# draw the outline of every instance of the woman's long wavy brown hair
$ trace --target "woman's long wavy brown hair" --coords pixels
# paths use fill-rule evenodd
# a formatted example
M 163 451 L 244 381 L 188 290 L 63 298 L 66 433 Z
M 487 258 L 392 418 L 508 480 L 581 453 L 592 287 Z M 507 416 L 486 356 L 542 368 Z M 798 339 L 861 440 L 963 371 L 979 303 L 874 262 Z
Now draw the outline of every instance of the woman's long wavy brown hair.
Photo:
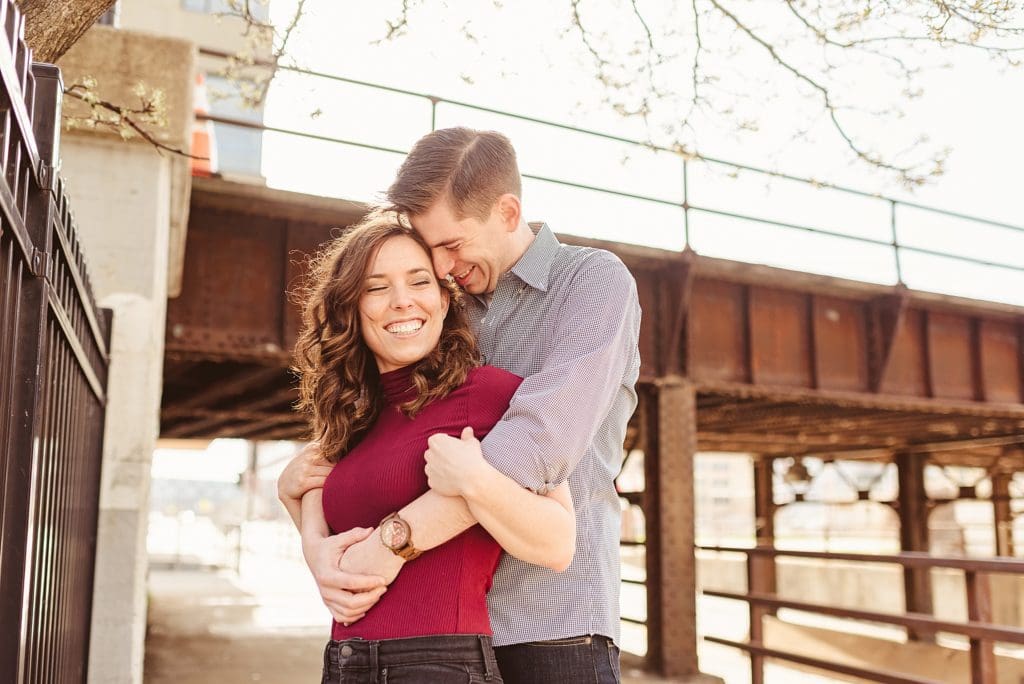
M 319 440 L 322 453 L 327 460 L 336 462 L 359 442 L 378 417 L 384 403 L 378 368 L 373 354 L 364 341 L 360 325 L 359 300 L 365 289 L 365 277 L 379 249 L 387 240 L 398 236 L 410 238 L 422 247 L 429 258 L 429 248 L 419 235 L 391 212 L 375 211 L 345 233 L 329 242 L 311 261 L 307 277 L 297 293 L 303 306 L 303 329 L 296 344 L 294 370 L 300 377 L 298 409 L 309 414 L 313 439 Z M 478 364 L 477 347 L 462 306 L 461 293 L 452 282 L 441 281 L 440 286 L 449 293 L 450 302 L 438 346 L 415 366 L 412 377 L 417 396 L 399 407 L 407 416 L 413 417 L 427 404 L 446 395 L 464 383 L 470 369 Z

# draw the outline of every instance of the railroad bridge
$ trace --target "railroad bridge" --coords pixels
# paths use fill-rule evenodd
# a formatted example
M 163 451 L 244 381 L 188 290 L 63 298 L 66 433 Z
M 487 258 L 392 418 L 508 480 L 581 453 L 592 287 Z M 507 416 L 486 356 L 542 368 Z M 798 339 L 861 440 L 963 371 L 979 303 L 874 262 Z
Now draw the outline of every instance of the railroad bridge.
M 972 638 L 971 668 L 980 683 L 994 671 L 993 640 L 1024 643 L 1021 625 L 992 626 L 986 571 L 1021 573 L 1024 563 L 1008 559 L 976 561 L 928 557 L 928 513 L 937 503 L 924 490 L 926 464 L 981 467 L 991 480 L 998 556 L 1013 556 L 1010 482 L 1024 464 L 1024 308 L 705 257 L 691 251 L 675 252 L 564 235 L 563 241 L 608 249 L 620 256 L 636 278 L 642 308 L 640 402 L 624 453 L 644 453 L 645 490 L 621 493 L 645 515 L 648 667 L 673 676 L 696 672 L 696 638 L 693 461 L 698 450 L 752 453 L 759 549 L 749 553 L 747 593 L 706 592 L 750 602 L 750 642 L 719 641 L 750 652 L 756 682 L 766 655 L 880 681 L 916 681 L 865 666 L 838 665 L 766 646 L 761 623 L 782 606 L 836 615 L 836 608 L 781 599 L 775 590 L 774 534 L 776 462 L 787 458 L 786 480 L 800 480 L 802 456 L 895 463 L 899 476 L 899 495 L 888 503 L 899 514 L 901 554 L 873 559 L 903 567 L 906 612 L 891 616 L 839 614 L 904 626 L 911 638 L 927 640 L 937 631 L 951 630 Z M 160 436 L 170 438 L 302 439 L 305 427 L 291 408 L 297 394 L 288 364 L 300 323 L 299 309 L 284 296 L 303 274 L 304 260 L 339 228 L 359 220 L 366 207 L 356 203 L 197 177 L 192 190 L 182 292 L 168 304 Z M 931 567 L 960 567 L 967 576 L 968 627 L 933 617 Z M 974 486 L 964 485 L 960 498 L 980 498 Z M 806 553 L 826 560 L 842 556 Z

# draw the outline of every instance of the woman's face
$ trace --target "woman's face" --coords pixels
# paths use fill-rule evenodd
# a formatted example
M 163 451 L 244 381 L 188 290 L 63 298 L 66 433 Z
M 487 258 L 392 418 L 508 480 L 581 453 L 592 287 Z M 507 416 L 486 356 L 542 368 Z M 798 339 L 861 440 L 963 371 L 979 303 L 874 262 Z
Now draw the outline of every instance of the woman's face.
M 421 246 L 411 238 L 395 235 L 383 243 L 370 263 L 359 301 L 359 310 L 363 339 L 375 356 L 379 371 L 385 373 L 414 363 L 426 357 L 438 345 L 449 303 L 447 291 L 443 291 L 434 275 L 430 258 Z

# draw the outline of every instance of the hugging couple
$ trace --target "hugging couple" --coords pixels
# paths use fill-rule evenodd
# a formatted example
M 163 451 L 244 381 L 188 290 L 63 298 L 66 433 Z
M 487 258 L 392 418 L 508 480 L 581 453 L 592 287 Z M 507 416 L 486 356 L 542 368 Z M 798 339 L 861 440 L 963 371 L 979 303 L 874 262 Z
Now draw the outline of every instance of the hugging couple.
M 301 532 L 303 553 L 334 621 L 323 664 L 323 682 L 486 682 L 563 684 L 619 682 L 619 502 L 613 482 L 620 469 L 626 424 L 636 405 L 640 312 L 634 280 L 619 258 L 604 250 L 562 245 L 546 225 L 528 224 L 523 218 L 520 175 L 511 142 L 500 133 L 454 128 L 434 131 L 417 142 L 400 168 L 383 205 L 322 249 L 313 262 L 304 296 L 303 329 L 294 352 L 300 380 L 300 408 L 310 415 L 313 439 L 287 466 L 278 482 L 280 497 Z

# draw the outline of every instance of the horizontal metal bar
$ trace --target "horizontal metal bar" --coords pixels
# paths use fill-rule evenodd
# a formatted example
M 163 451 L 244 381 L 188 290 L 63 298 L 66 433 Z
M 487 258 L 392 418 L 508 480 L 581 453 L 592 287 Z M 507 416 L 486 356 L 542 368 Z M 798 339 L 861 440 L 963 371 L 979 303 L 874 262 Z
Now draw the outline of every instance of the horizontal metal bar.
M 1024 265 L 1018 265 L 989 261 L 942 251 L 898 244 L 888 241 L 847 234 L 835 231 L 757 217 L 749 215 L 697 206 L 691 204 L 689 208 L 695 211 L 790 229 L 796 230 L 885 247 L 889 249 L 895 249 L 920 253 L 988 266 L 1017 271 L 1024 271 Z
M 941 567 L 980 572 L 990 572 L 1012 574 L 1024 574 L 1024 561 L 1005 558 L 982 559 L 934 556 L 920 552 L 905 552 L 898 554 L 872 554 L 833 552 L 820 552 L 793 550 L 782 550 L 767 546 L 749 547 L 732 547 L 695 545 L 696 549 L 704 551 L 747 554 L 760 556 L 806 558 L 872 563 L 890 563 L 906 567 L 923 568 Z
M 943 631 L 962 635 L 975 639 L 985 639 L 1017 644 L 1024 644 L 1024 629 L 996 625 L 992 623 L 975 621 L 959 622 L 950 622 L 919 613 L 908 613 L 901 615 L 830 606 L 821 604 L 785 599 L 769 594 L 747 594 L 709 590 L 705 590 L 701 593 L 706 596 L 742 601 L 753 604 L 775 608 L 784 608 L 848 619 L 876 622 L 929 631 Z
M 643 541 L 629 540 L 620 540 L 620 545 L 630 547 L 645 547 L 647 543 Z
M 614 195 L 622 197 L 671 206 L 682 209 L 684 205 L 680 202 L 626 192 L 599 186 L 595 186 L 530 174 L 522 173 L 521 177 L 545 182 Z
M 823 670 L 860 678 L 885 684 L 942 684 L 938 680 L 916 677 L 888 671 L 852 666 L 823 660 L 776 649 L 768 648 L 757 642 L 750 643 L 738 642 L 722 638 L 710 636 L 704 636 L 705 641 L 735 648 L 756 655 L 788 661 Z
M 994 227 L 1016 231 L 1020 232 L 1024 232 L 1024 226 L 1016 225 L 976 216 L 969 215 L 953 211 L 938 208 L 907 201 L 894 199 L 893 201 L 898 205 L 932 213 L 936 213 L 954 218 L 986 224 Z
M 690 204 L 690 210 L 775 226 L 856 241 L 884 247 L 891 249 L 894 245 L 889 241 L 870 238 L 819 228 L 758 217 Z
M 208 121 L 255 130 L 268 131 L 292 135 L 328 142 L 353 146 L 384 152 L 404 155 L 408 154 L 408 150 L 403 150 L 379 146 L 343 139 L 269 126 L 261 123 L 227 117 L 197 113 L 196 119 L 202 121 Z M 523 173 L 522 177 L 534 180 L 556 184 L 644 201 L 682 208 L 682 204 L 675 201 L 620 191 L 609 188 L 578 183 L 561 179 Z
M 1017 271 L 1024 271 L 1024 265 L 1015 265 L 1002 262 L 989 261 L 967 256 L 954 254 L 937 250 L 900 244 L 897 248 L 902 251 L 908 251 L 960 261 L 965 261 L 985 266 Z
M 620 616 L 620 620 L 627 623 L 645 626 L 647 626 L 647 622 L 646 619 L 641 619 L 633 618 L 625 616 Z
M 261 123 L 226 117 L 197 113 L 196 119 L 202 121 L 208 121 L 255 130 L 273 132 L 333 143 L 341 144 L 394 154 L 407 155 L 408 151 L 363 143 L 310 133 L 274 127 Z
M 638 586 L 642 586 L 646 587 L 647 585 L 646 580 L 639 580 L 628 578 L 621 578 L 621 583 L 628 584 Z

